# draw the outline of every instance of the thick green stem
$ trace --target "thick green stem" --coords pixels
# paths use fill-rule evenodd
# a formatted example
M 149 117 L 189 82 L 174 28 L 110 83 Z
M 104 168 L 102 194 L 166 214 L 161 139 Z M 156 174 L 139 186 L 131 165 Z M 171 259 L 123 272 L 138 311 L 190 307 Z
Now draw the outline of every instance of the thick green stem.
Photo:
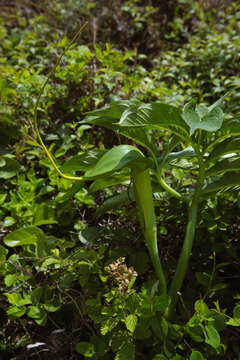
M 198 179 L 195 191 L 191 202 L 189 207 L 188 222 L 186 230 L 184 242 L 178 262 L 176 270 L 170 287 L 169 294 L 171 301 L 170 307 L 168 312 L 168 316 L 171 317 L 171 316 L 175 310 L 176 305 L 178 298 L 178 293 L 181 288 L 186 275 L 188 265 L 190 257 L 195 236 L 195 232 L 196 228 L 198 211 L 199 202 L 204 179 L 204 165 L 201 157 L 199 161 L 200 166 Z
M 140 221 L 151 259 L 157 275 L 159 280 L 159 286 L 161 293 L 166 294 L 166 281 L 162 266 L 160 261 L 158 249 L 157 238 L 157 229 L 156 220 L 153 202 L 152 195 L 152 191 L 151 180 L 149 170 L 142 170 L 138 168 L 134 168 L 132 171 L 132 175 L 136 202 L 139 214 Z

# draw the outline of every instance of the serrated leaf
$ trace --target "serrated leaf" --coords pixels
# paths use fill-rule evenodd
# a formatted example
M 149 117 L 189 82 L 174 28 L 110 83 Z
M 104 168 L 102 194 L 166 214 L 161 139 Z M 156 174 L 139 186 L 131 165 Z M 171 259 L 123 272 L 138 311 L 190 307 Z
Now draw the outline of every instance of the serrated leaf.
M 20 308 L 16 306 L 11 306 L 9 307 L 7 312 L 9 316 L 20 317 L 22 317 L 26 312 L 26 308 L 24 307 L 20 307 Z
M 113 148 L 103 155 L 93 168 L 86 172 L 84 176 L 87 179 L 92 179 L 110 174 L 120 170 L 124 168 L 124 167 L 128 167 L 140 165 L 144 168 L 151 166 L 151 162 L 146 158 L 144 156 L 136 147 L 129 145 L 121 145 Z
M 213 325 L 209 324 L 205 326 L 205 330 L 204 332 L 205 338 L 205 342 L 211 346 L 215 349 L 217 349 L 220 345 L 220 336 L 218 332 Z
M 44 233 L 41 229 L 34 226 L 30 226 L 22 228 L 21 228 L 5 236 L 3 242 L 4 240 L 5 245 L 12 247 L 19 246 L 36 244 L 39 241 L 44 238 Z
M 236 326 L 240 326 L 240 319 L 239 318 L 233 319 L 235 318 L 232 318 L 227 321 L 227 325 Z
M 116 355 L 115 360 L 135 360 L 135 348 L 134 344 L 130 342 L 127 342 L 123 344 L 119 351 Z
M 105 335 L 116 327 L 119 322 L 119 320 L 115 318 L 108 318 L 108 319 L 103 322 L 102 321 L 101 328 L 100 330 L 102 335 Z
M 117 332 L 114 332 L 110 340 L 109 344 L 112 350 L 115 351 L 119 350 L 121 348 L 122 344 L 127 342 L 129 337 L 129 333 L 127 331 L 123 331 L 121 330 Z
M 126 327 L 129 331 L 133 333 L 134 332 L 137 325 L 138 319 L 136 315 L 132 314 L 130 314 L 130 316 L 129 314 L 125 320 Z

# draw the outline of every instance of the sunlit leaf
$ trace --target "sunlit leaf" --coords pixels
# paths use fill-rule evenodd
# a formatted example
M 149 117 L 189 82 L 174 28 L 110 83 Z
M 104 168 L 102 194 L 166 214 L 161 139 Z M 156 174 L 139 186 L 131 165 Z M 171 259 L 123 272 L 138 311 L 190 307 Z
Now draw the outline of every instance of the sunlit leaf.
M 81 343 L 77 343 L 75 349 L 76 347 L 76 351 L 86 357 L 90 358 L 94 356 L 95 352 L 94 345 L 90 343 L 86 342 L 79 342 Z
M 3 241 L 4 241 L 5 245 L 11 247 L 35 244 L 44 238 L 44 233 L 41 229 L 36 227 L 37 226 L 29 226 L 27 227 L 21 228 L 13 232 L 6 235 Z
M 209 110 L 206 114 L 206 111 L 202 112 L 203 108 L 196 108 L 196 100 L 194 99 L 188 103 L 184 106 L 183 113 L 183 117 L 185 121 L 190 127 L 190 132 L 191 136 L 195 131 L 195 130 L 200 129 L 205 130 L 210 132 L 214 132 L 221 128 L 223 120 L 224 115 L 222 110 L 219 106 L 215 106 L 210 109 L 207 110 Z M 200 115 L 205 115 L 201 118 Z
M 206 360 L 203 356 L 199 351 L 192 351 L 192 353 L 190 357 L 190 360 Z
M 136 315 L 132 314 L 130 314 L 130 316 L 129 314 L 125 320 L 126 327 L 130 332 L 134 332 L 137 325 L 138 319 Z
M 189 130 L 187 124 L 183 120 L 181 116 L 181 111 L 177 108 L 173 106 L 166 104 L 155 102 L 156 103 L 142 104 L 135 109 L 127 109 L 122 115 L 118 124 L 123 127 L 136 128 L 146 127 L 149 129 L 156 129 L 158 130 L 163 129 L 168 130 L 181 137 L 185 140 L 189 138 Z
M 100 159 L 95 166 L 85 173 L 84 177 L 87 179 L 92 179 L 118 171 L 125 167 L 128 167 L 140 165 L 144 168 L 150 167 L 151 162 L 146 158 L 144 156 L 136 147 L 129 145 L 121 145 L 113 148 L 103 155 Z
M 76 155 L 72 157 L 61 166 L 61 171 L 68 173 L 70 173 L 78 171 L 86 171 L 97 163 L 97 162 L 103 155 L 106 151 L 104 150 L 90 150 L 90 151 L 83 153 L 79 155 Z
M 211 346 L 216 349 L 220 346 L 220 336 L 218 332 L 212 324 L 207 324 L 205 327 L 205 333 L 204 331 L 205 338 L 205 342 Z

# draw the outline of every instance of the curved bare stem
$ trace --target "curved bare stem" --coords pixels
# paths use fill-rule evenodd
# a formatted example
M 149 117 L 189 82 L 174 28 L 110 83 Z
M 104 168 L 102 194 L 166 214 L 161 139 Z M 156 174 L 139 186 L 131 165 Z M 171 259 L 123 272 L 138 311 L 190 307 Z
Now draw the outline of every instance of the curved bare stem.
M 62 58 L 72 45 L 79 35 L 87 25 L 86 21 L 77 32 L 74 36 L 73 38 L 58 59 L 55 65 L 47 77 L 47 78 L 41 88 L 34 108 L 34 126 L 37 137 L 40 143 L 42 148 L 46 154 L 50 161 L 53 166 L 59 175 L 64 178 L 70 180 L 81 180 L 85 179 L 83 177 L 73 176 L 68 175 L 61 172 L 61 171 L 58 167 L 55 160 L 52 155 L 48 149 L 45 145 L 40 134 L 38 126 L 38 120 L 37 113 L 40 100 L 46 86 L 49 81 L 50 78 L 55 71 L 57 67 L 60 63 Z

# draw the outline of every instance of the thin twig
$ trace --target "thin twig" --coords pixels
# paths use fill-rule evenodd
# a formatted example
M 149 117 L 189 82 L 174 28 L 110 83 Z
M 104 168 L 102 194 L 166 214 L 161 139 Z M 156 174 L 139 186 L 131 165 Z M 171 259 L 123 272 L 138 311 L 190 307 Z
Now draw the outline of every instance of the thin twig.
M 191 317 L 191 315 L 189 311 L 186 306 L 182 296 L 181 292 L 178 291 L 177 293 L 179 297 L 179 298 L 184 310 L 185 310 L 186 314 L 189 320 Z

